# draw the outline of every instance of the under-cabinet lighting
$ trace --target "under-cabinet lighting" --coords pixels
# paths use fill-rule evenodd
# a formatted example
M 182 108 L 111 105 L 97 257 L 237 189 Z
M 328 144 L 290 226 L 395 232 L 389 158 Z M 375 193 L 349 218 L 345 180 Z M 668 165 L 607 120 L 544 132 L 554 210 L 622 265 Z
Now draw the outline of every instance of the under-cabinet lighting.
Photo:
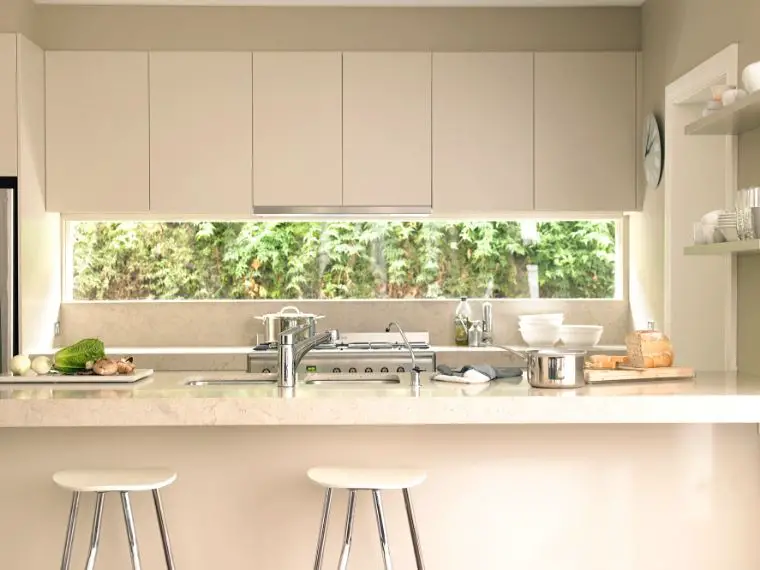
M 265 206 L 254 208 L 253 212 L 254 216 L 261 217 L 294 218 L 331 218 L 365 216 L 402 217 L 429 217 L 433 210 L 428 206 L 411 206 L 395 207 L 377 206 L 355 207 L 298 207 Z

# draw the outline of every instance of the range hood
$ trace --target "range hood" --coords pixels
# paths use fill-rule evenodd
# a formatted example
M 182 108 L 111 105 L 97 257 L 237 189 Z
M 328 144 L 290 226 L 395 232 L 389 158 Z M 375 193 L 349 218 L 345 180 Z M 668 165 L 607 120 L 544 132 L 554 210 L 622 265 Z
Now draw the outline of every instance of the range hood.
M 254 208 L 253 215 L 259 217 L 294 218 L 325 218 L 371 216 L 394 217 L 426 217 L 431 215 L 433 209 L 429 206 L 402 206 L 398 207 L 378 206 L 284 206 L 261 206 Z

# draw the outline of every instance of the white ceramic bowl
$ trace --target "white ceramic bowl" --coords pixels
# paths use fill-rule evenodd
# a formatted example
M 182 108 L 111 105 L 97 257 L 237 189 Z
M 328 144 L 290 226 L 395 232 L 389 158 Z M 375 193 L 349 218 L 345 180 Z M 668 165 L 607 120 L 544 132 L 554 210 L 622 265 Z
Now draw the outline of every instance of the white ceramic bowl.
M 555 325 L 561 325 L 564 320 L 564 313 L 556 313 L 554 314 L 522 315 L 518 317 L 520 325 L 526 324 L 533 325 L 544 325 L 548 324 Z
M 560 337 L 564 345 L 568 347 L 579 348 L 588 348 L 596 346 L 600 342 L 604 328 L 603 326 L 589 325 L 563 325 L 560 330 Z
M 528 346 L 535 347 L 550 347 L 555 345 L 560 339 L 560 326 L 557 325 L 535 326 L 521 326 L 520 331 L 522 338 Z
M 750 93 L 760 90 L 760 61 L 747 66 L 742 73 L 742 80 L 746 90 Z

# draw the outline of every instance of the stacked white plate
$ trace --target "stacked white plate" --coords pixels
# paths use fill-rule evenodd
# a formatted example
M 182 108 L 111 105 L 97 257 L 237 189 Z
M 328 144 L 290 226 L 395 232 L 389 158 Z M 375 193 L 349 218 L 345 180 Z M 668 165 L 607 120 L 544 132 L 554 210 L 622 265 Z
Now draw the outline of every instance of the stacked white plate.
M 564 317 L 563 313 L 554 313 L 556 314 L 523 315 L 518 317 L 521 336 L 528 346 L 535 347 L 550 347 L 555 345 L 560 339 L 560 333 Z
M 737 224 L 737 216 L 736 212 L 723 211 L 718 216 L 717 228 L 724 237 L 726 241 L 738 241 Z

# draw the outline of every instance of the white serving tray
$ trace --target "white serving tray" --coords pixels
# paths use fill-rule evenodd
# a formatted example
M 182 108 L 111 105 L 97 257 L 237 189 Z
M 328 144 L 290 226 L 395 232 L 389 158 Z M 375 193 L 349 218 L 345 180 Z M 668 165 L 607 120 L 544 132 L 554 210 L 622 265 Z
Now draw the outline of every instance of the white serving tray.
M 136 369 L 131 375 L 115 375 L 109 376 L 87 375 L 65 375 L 53 374 L 49 375 L 32 377 L 14 376 L 0 376 L 0 384 L 28 385 L 73 384 L 128 384 L 137 382 L 150 376 L 154 373 L 154 369 Z

